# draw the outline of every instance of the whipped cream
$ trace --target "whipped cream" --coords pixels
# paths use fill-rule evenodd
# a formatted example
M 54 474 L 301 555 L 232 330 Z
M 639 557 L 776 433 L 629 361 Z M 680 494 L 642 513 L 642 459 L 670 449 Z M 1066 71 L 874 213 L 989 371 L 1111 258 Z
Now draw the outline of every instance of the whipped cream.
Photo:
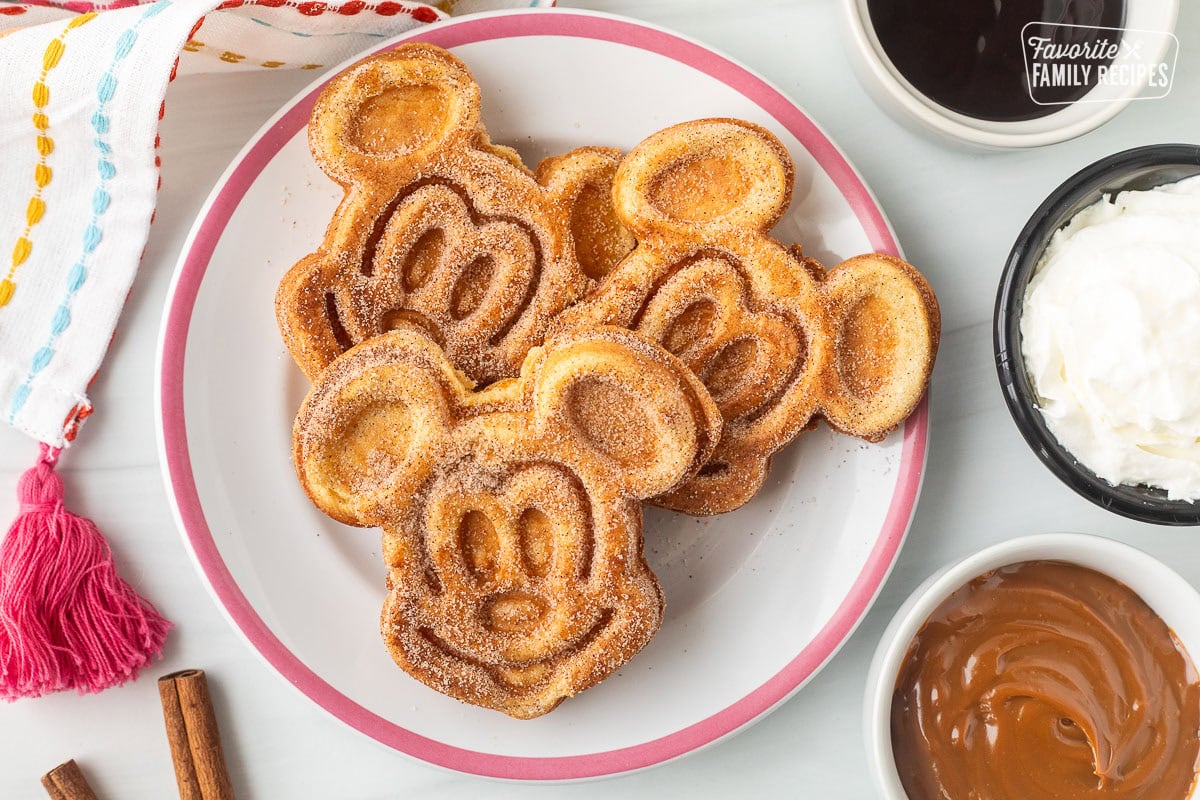
M 1200 500 L 1200 175 L 1147 191 L 1128 191 L 1106 198 L 1079 212 L 1067 226 L 1054 235 L 1026 291 L 1021 322 L 1022 352 L 1046 425 L 1064 447 L 1101 478 L 1113 484 L 1144 484 L 1165 489 L 1171 499 Z

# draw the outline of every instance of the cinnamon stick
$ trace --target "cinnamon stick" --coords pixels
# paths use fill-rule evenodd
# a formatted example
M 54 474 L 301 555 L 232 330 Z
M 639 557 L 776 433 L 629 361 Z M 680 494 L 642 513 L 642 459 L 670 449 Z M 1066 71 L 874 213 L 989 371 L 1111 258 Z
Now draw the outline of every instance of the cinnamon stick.
M 97 800 L 96 796 L 85 779 L 84 774 L 73 759 L 57 766 L 41 777 L 41 782 L 51 800 Z
M 181 800 L 233 800 L 234 794 L 229 778 L 220 741 L 220 735 L 203 670 L 194 669 L 169 674 L 159 679 L 158 685 L 166 730 Z

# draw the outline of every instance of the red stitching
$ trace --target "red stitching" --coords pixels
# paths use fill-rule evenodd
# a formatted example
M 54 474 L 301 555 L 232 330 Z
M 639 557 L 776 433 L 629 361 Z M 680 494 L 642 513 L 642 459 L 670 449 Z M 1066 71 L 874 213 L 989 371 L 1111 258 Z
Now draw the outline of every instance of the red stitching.
M 87 403 L 77 403 L 68 413 L 63 422 L 64 430 L 63 437 L 66 442 L 70 442 L 75 439 L 81 425 L 93 412 L 93 407 Z M 60 448 L 49 448 L 52 459 L 50 463 L 57 459 Z M 89 380 L 89 389 L 91 382 Z
M 324 0 L 307 0 L 303 3 L 292 0 L 225 0 L 215 10 L 228 10 L 246 6 L 259 6 L 269 8 L 290 7 L 307 16 L 318 16 L 326 11 L 335 11 L 340 14 L 350 16 L 369 10 L 381 16 L 390 17 L 403 13 L 410 15 L 415 21 L 426 23 L 437 22 L 440 18 L 437 11 L 428 6 L 409 8 L 391 0 L 386 0 L 375 5 L 369 5 L 362 0 L 351 0 L 332 10 Z M 78 12 L 111 10 L 144 4 L 153 0 L 110 0 L 106 2 L 88 2 L 84 0 L 33 0 L 26 5 L 33 7 L 61 8 Z M 28 8 L 17 6 L 2 6 L 0 10 L 0 15 L 18 15 L 26 12 Z
M 362 0 L 349 0 L 335 10 L 340 14 L 350 16 L 368 9 L 382 16 L 390 17 L 402 12 L 409 14 L 416 21 L 426 23 L 435 22 L 440 18 L 436 11 L 427 6 L 408 8 L 389 0 L 370 7 Z M 273 8 L 286 6 L 295 8 L 304 15 L 317 16 L 329 9 L 327 3 L 317 0 L 298 3 L 288 0 L 224 0 L 217 10 L 237 8 L 248 4 Z M 128 7 L 141 4 L 138 0 L 112 0 L 107 3 L 94 3 L 76 0 L 33 0 L 28 6 L 39 7 L 64 8 L 82 13 Z M 90 403 L 80 403 L 71 409 L 64 421 L 63 440 L 68 443 L 74 441 L 83 423 L 95 410 Z M 161 191 L 162 184 L 160 148 L 161 140 L 156 131 L 154 143 L 156 176 L 156 193 Z M 16 16 L 27 12 L 28 8 L 20 6 L 0 6 L 0 16 Z M 201 17 L 188 33 L 187 40 L 191 40 L 203 25 L 205 18 Z M 179 61 L 176 57 L 169 78 L 170 82 L 175 79 Z M 165 100 L 159 107 L 158 120 L 162 120 L 165 114 Z M 157 207 L 151 211 L 150 225 L 154 224 L 157 214 Z M 97 377 L 94 373 L 88 384 L 88 389 Z
M 203 16 L 198 19 L 189 32 L 184 42 L 190 42 L 205 20 Z M 168 78 L 168 83 L 172 83 L 176 78 L 180 61 L 180 57 L 176 56 L 171 68 Z M 165 108 L 165 101 L 164 104 L 160 109 L 160 121 Z M 158 140 L 156 135 L 156 140 L 155 147 L 158 148 Z

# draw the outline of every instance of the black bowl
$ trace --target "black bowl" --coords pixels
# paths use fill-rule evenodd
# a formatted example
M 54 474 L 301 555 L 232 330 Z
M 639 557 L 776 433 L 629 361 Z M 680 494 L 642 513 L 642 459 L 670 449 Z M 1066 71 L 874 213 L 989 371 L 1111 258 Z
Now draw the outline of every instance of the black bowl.
M 1142 521 L 1166 525 L 1200 525 L 1200 502 L 1169 500 L 1163 490 L 1145 486 L 1111 485 L 1070 455 L 1049 430 L 1036 403 L 1035 394 L 1023 360 L 1020 329 L 1026 287 L 1052 235 L 1067 224 L 1075 214 L 1107 195 L 1130 189 L 1144 190 L 1200 174 L 1200 145 L 1164 144 L 1135 148 L 1101 159 L 1067 179 L 1042 203 L 1018 236 L 1006 263 L 999 286 L 994 317 L 994 349 L 1001 388 L 1011 414 L 1025 440 L 1050 471 L 1079 494 L 1111 512 Z

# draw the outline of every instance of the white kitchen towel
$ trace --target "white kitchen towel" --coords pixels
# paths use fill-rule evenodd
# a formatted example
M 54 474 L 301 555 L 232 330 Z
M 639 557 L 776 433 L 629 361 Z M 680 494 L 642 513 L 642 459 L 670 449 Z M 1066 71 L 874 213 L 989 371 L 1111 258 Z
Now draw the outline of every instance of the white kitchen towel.
M 121 0 L 106 4 L 27 5 L 0 2 L 0 208 L 0 419 L 53 448 L 66 447 L 92 410 L 86 389 L 100 366 L 139 263 L 153 216 L 158 185 L 157 130 L 169 84 L 176 72 L 292 68 L 317 70 L 340 62 L 392 35 L 457 14 L 500 8 L 553 5 L 552 0 L 456 0 L 430 5 L 406 2 L 248 0 L 160 0 L 142 5 Z

